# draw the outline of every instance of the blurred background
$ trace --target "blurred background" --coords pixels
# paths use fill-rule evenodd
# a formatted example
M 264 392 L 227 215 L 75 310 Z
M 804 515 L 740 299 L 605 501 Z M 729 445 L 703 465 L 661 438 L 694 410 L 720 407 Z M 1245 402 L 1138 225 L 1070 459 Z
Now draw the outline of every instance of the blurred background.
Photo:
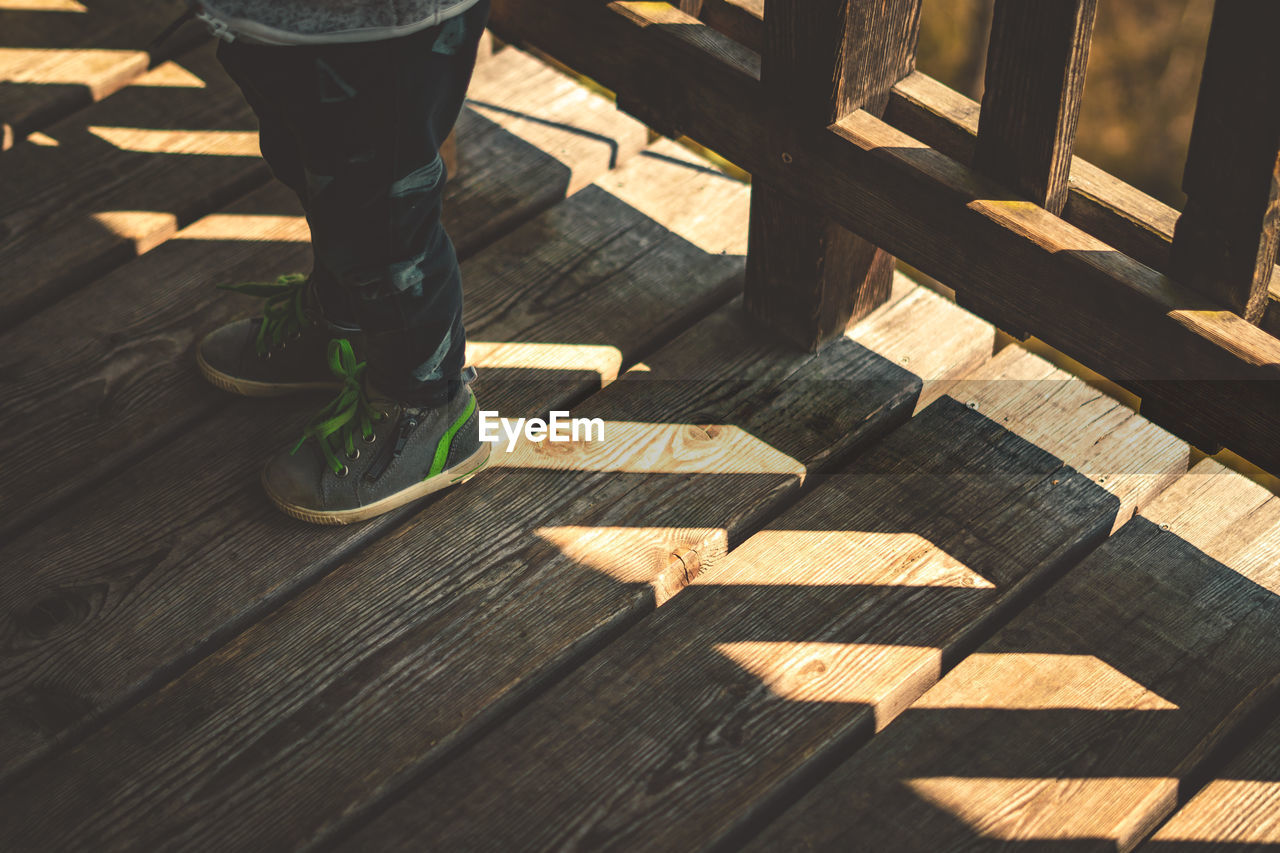
M 1211 0 L 1099 0 L 1075 154 L 1180 210 L 1185 200 L 1180 185 L 1213 4 Z M 986 48 L 993 0 L 924 0 L 918 58 L 918 69 L 980 101 Z

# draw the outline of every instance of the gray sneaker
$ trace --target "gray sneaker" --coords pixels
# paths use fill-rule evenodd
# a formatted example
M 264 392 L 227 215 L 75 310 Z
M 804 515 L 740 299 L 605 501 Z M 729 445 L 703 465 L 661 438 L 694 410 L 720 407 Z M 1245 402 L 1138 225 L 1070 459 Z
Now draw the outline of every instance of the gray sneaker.
M 357 363 L 349 342 L 340 338 L 330 345 L 328 363 L 343 386 L 337 397 L 316 415 L 296 444 L 277 453 L 265 466 L 261 481 L 270 500 L 286 514 L 311 523 L 339 525 L 362 521 L 387 512 L 474 476 L 488 461 L 492 445 L 479 439 L 479 416 L 475 397 L 469 385 L 464 385 L 451 402 L 437 408 L 411 407 L 377 394 L 363 379 L 364 363 Z
M 262 316 L 231 322 L 209 333 L 198 345 L 196 355 L 197 364 L 204 377 L 221 390 L 252 397 L 276 396 L 301 391 L 335 389 L 341 385 L 328 368 L 326 354 L 332 332 L 328 327 L 312 318 L 307 309 L 306 276 L 294 274 L 280 277 L 276 282 L 257 282 L 220 286 L 225 289 L 265 299 Z M 363 344 L 359 337 L 352 337 L 356 346 Z

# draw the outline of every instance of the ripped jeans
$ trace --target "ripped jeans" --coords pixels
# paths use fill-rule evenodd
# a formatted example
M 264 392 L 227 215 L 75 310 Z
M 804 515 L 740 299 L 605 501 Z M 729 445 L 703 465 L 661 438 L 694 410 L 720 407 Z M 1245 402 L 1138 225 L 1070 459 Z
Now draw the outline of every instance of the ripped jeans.
M 304 46 L 269 46 L 239 42 L 220 42 L 217 57 L 244 94 L 259 120 L 261 152 L 275 176 L 298 194 L 311 228 L 314 262 L 310 280 L 312 303 L 335 332 L 364 331 L 369 377 L 376 388 L 405 403 L 434 406 L 444 403 L 466 379 L 461 279 L 456 253 L 440 219 L 446 172 L 439 150 L 458 117 L 475 61 L 477 44 L 488 16 L 489 0 L 482 0 L 461 15 L 411 35 L 385 41 Z

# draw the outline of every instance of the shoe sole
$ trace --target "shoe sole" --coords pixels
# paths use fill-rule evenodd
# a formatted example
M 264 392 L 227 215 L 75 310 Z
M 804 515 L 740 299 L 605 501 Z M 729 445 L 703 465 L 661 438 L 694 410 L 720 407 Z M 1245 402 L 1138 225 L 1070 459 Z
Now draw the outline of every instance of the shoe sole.
M 204 359 L 202 352 L 198 349 L 196 355 L 197 365 L 204 378 L 217 388 L 224 391 L 247 397 L 257 398 L 274 397 L 309 391 L 332 390 L 339 388 L 340 384 L 334 381 L 302 383 L 272 383 L 240 378 L 225 373 L 215 368 Z
M 289 516 L 310 523 L 332 526 L 346 525 L 367 520 L 418 500 L 450 486 L 467 481 L 486 466 L 490 458 L 492 444 L 483 441 L 476 452 L 456 465 L 401 491 L 373 503 L 357 508 L 344 510 L 320 511 L 293 504 L 280 498 L 272 492 L 267 482 L 265 468 L 262 477 L 263 487 L 272 503 Z

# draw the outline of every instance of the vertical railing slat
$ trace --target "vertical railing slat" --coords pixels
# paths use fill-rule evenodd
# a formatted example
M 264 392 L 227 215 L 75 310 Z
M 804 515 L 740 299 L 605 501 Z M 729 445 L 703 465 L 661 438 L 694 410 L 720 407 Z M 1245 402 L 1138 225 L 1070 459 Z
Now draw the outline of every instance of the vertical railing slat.
M 1268 287 L 1280 239 L 1280 67 L 1276 43 L 1280 36 L 1280 0 L 1218 0 L 1215 6 L 1183 182 L 1188 201 L 1175 229 L 1170 266 L 1174 276 L 1250 321 L 1259 323 L 1265 311 Z
M 799 125 L 824 127 L 859 108 L 882 113 L 892 85 L 913 70 L 919 22 L 919 0 L 766 0 L 762 82 L 767 98 L 787 110 Z M 794 201 L 777 187 L 758 181 L 753 186 L 745 298 L 746 310 L 796 344 L 812 350 L 842 334 L 849 325 L 889 297 L 894 258 L 837 224 Z
M 974 166 L 1058 215 L 1066 202 L 1070 168 L 1097 0 L 997 0 L 994 8 Z

